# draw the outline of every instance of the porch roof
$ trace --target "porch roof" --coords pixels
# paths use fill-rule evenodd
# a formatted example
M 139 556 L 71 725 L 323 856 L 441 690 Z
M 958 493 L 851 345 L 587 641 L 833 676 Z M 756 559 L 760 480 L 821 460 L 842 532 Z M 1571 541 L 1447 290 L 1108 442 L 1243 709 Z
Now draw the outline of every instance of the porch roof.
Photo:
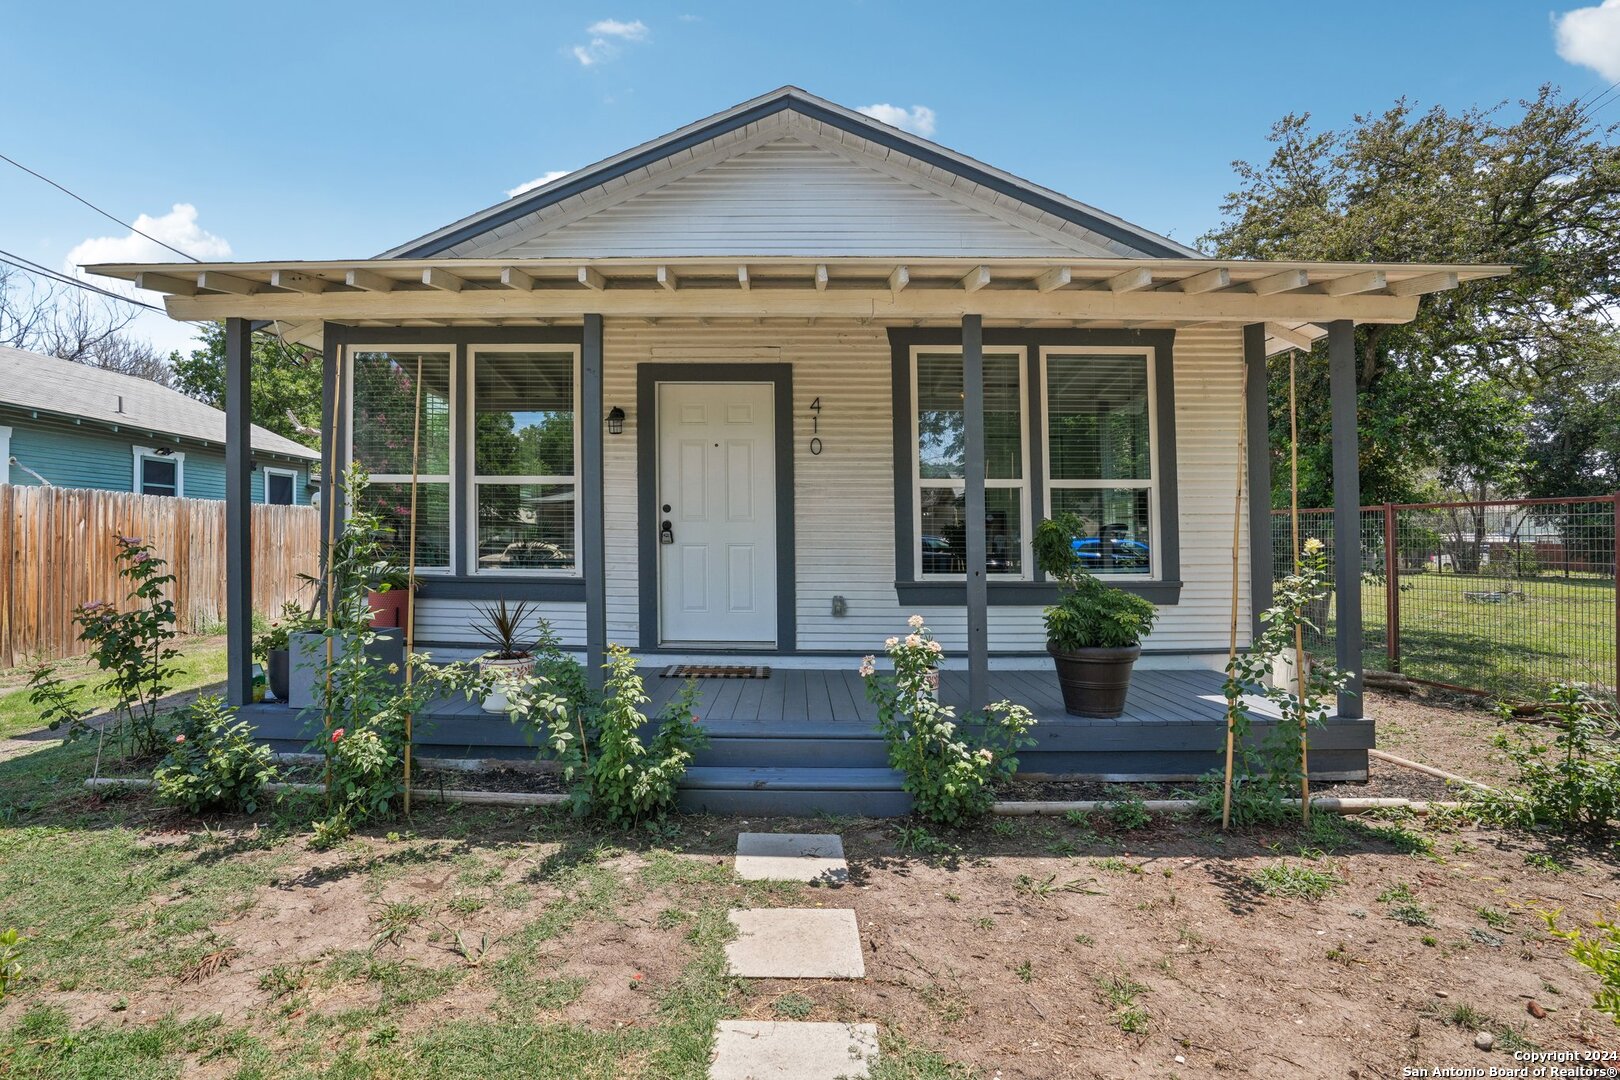
M 761 321 L 843 320 L 890 325 L 948 324 L 977 313 L 991 326 L 1083 325 L 1104 328 L 1158 328 L 1265 323 L 1270 352 L 1309 345 L 1327 332 L 1319 324 L 1342 319 L 1370 323 L 1404 323 L 1415 317 L 1419 296 L 1511 272 L 1505 265 L 1316 262 L 1143 258 L 825 258 L 705 256 L 680 259 L 417 259 L 93 265 L 84 269 L 164 294 L 170 317 L 186 320 L 241 318 L 277 321 L 286 337 L 316 345 L 325 321 L 365 326 L 540 325 L 577 321 L 587 312 L 613 317 Z

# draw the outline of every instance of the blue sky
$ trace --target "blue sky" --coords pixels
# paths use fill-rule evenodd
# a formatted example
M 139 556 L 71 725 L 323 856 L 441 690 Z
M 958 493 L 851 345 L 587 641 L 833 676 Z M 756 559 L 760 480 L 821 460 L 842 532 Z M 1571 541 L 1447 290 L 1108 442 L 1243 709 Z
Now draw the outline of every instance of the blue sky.
M 572 169 L 788 82 L 852 107 L 891 104 L 940 142 L 1189 243 L 1216 222 L 1234 158 L 1262 158 L 1269 124 L 1288 111 L 1311 111 L 1320 125 L 1338 125 L 1398 98 L 1453 107 L 1519 99 L 1549 81 L 1579 96 L 1620 78 L 1620 0 L 1405 0 L 1399 3 L 1092 3 L 908 5 L 822 0 L 814 4 L 601 2 L 515 5 L 424 3 L 139 4 L 13 3 L 0 29 L 0 63 L 8 88 L 0 151 L 58 180 L 127 221 L 146 214 L 159 235 L 202 256 L 251 259 L 365 257 L 502 198 L 507 190 L 552 171 Z M 0 247 L 56 268 L 72 256 L 162 258 L 118 226 L 0 162 Z M 150 318 L 139 329 L 167 348 L 185 342 L 189 330 Z

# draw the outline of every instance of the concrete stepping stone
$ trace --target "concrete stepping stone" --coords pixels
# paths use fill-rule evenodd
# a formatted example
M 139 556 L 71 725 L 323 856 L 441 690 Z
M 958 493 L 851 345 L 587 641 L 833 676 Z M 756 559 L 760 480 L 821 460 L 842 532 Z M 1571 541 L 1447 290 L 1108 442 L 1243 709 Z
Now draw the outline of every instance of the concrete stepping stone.
M 709 1071 L 710 1080 L 833 1080 L 840 1077 L 867 1078 L 878 1051 L 876 1025 L 815 1022 L 723 1021 L 719 1022 L 715 1055 Z
M 848 882 L 848 870 L 840 837 L 834 834 L 800 834 L 743 832 L 738 837 L 736 871 L 741 878 L 748 880 L 788 880 L 808 882 L 843 883 Z
M 728 916 L 739 933 L 725 948 L 730 975 L 753 978 L 864 978 L 864 960 L 854 912 L 848 909 L 753 909 L 729 911 Z

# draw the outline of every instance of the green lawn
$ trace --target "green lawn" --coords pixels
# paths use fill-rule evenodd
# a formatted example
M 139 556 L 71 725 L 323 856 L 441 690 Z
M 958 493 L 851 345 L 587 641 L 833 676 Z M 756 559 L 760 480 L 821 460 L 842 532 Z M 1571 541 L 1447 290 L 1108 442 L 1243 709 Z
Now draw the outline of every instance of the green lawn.
M 1592 577 L 1515 579 L 1445 573 L 1409 573 L 1400 577 L 1400 670 L 1410 676 L 1476 688 L 1508 698 L 1534 698 L 1557 682 L 1580 682 L 1613 689 L 1615 683 L 1615 587 L 1613 579 Z M 1388 670 L 1385 584 L 1370 580 L 1363 586 L 1364 664 L 1371 669 Z M 1523 593 L 1500 602 L 1470 601 L 1468 594 L 1494 594 Z M 1330 615 L 1327 638 L 1316 645 L 1328 645 L 1333 627 Z
M 218 637 L 179 638 L 177 646 L 182 652 L 175 662 L 177 670 L 173 683 L 173 692 L 184 692 L 222 682 L 226 676 L 226 652 L 224 640 Z M 38 708 L 29 703 L 24 671 L 0 672 L 0 739 L 39 728 L 41 724 Z M 99 712 L 111 707 L 113 700 L 109 692 L 97 689 L 106 677 L 82 656 L 61 661 L 63 677 L 86 688 L 87 692 L 82 700 Z

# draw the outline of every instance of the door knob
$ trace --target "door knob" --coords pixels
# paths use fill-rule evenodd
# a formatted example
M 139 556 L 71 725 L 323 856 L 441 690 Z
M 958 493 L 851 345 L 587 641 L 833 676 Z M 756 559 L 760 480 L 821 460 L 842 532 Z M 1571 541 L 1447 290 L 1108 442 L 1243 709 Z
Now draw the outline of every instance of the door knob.
M 663 545 L 669 545 L 674 543 L 673 530 L 671 521 L 666 519 L 661 523 L 659 531 L 659 543 Z

